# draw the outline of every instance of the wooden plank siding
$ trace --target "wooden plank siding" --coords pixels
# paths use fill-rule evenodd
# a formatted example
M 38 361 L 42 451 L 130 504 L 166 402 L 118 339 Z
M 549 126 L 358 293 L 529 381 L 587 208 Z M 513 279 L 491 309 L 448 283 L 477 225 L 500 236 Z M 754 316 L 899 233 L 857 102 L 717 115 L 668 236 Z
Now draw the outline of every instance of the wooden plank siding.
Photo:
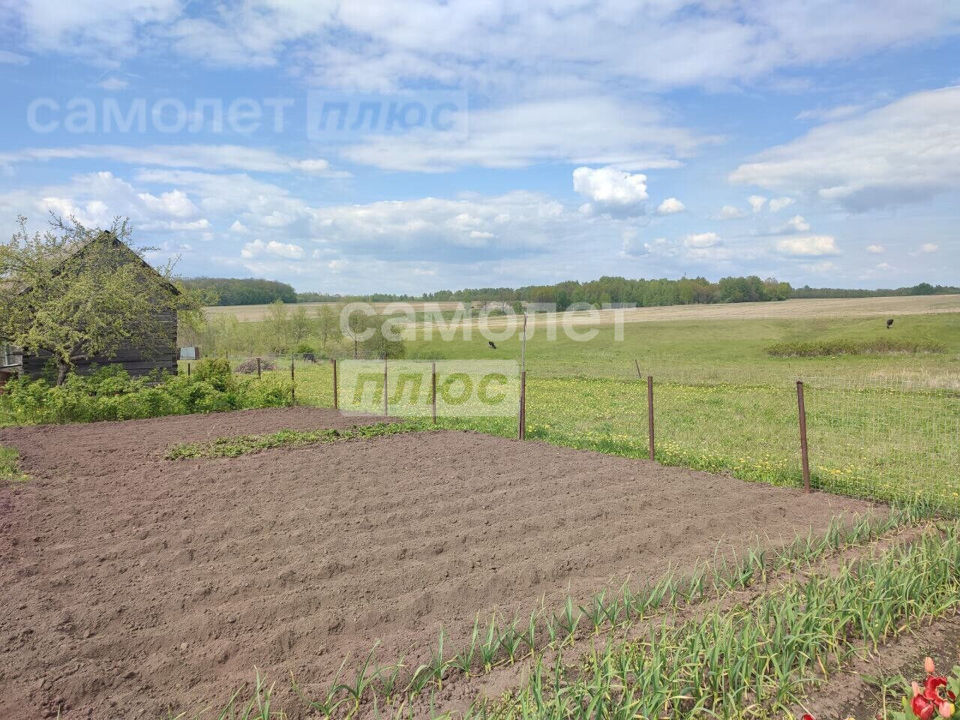
M 137 377 L 148 374 L 155 370 L 164 370 L 171 373 L 177 373 L 177 322 L 176 313 L 169 312 L 158 315 L 163 326 L 162 336 L 155 337 L 148 347 L 143 346 L 123 345 L 112 355 L 96 357 L 88 361 L 76 361 L 74 371 L 85 375 L 91 371 L 92 366 L 119 365 L 132 376 Z M 22 362 L 22 372 L 33 379 L 46 373 L 51 356 L 48 352 L 35 355 L 24 354 Z

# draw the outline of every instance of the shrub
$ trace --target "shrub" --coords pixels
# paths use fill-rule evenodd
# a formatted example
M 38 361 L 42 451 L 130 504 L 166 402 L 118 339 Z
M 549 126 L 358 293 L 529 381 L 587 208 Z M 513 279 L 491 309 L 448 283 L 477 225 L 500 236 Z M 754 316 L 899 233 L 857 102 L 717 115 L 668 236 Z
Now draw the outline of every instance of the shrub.
M 258 368 L 257 358 L 252 358 L 242 362 L 237 366 L 236 371 L 243 374 L 254 374 L 257 372 Z M 260 368 L 261 372 L 274 371 L 278 368 L 276 366 L 272 361 L 260 359 Z
M 917 341 L 878 339 L 866 341 L 842 340 L 816 341 L 798 341 L 778 343 L 767 347 L 765 352 L 774 357 L 816 357 L 846 355 L 888 354 L 911 354 L 944 352 L 945 348 L 942 344 L 928 341 Z
M 186 413 L 211 412 L 249 408 L 287 406 L 291 401 L 291 382 L 278 376 L 267 376 L 262 379 L 239 380 L 231 374 L 226 360 L 212 359 L 200 361 L 191 376 L 157 374 L 141 378 L 132 378 L 119 366 L 103 367 L 86 376 L 70 375 L 62 386 L 53 386 L 46 380 L 33 380 L 18 378 L 7 383 L 5 395 L 0 396 L 0 426 L 12 425 L 134 419 Z
M 219 391 L 226 391 L 236 386 L 236 382 L 230 367 L 229 361 L 224 358 L 205 358 L 197 362 L 196 366 L 193 370 L 192 375 L 197 380 L 207 382 Z

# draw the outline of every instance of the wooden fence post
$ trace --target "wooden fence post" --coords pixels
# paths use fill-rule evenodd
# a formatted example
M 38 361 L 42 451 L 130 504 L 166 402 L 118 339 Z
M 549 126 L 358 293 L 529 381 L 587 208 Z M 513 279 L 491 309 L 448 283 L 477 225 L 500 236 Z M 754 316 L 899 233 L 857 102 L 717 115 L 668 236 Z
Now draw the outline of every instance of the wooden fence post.
M 389 413 L 388 412 L 388 361 L 386 357 L 384 359 L 384 416 L 387 417 Z
M 811 492 L 809 463 L 807 433 L 805 405 L 804 398 L 804 386 L 802 381 L 798 380 L 796 384 L 797 390 L 799 420 L 801 447 L 802 473 L 805 493 Z
M 261 359 L 262 358 L 258 357 L 256 358 L 257 364 L 257 372 L 258 380 L 261 379 Z
M 526 370 L 521 370 L 520 389 L 520 396 L 519 419 L 518 438 L 521 440 L 525 440 L 526 430 L 526 410 L 525 399 L 526 377 Z
M 437 386 L 436 363 L 432 362 L 432 375 L 431 379 L 432 395 L 432 418 L 434 426 L 437 422 Z
M 331 359 L 333 371 L 333 403 L 334 409 L 338 409 L 338 394 L 337 371 L 337 361 L 335 357 Z
M 291 383 L 291 404 L 294 405 L 296 404 L 295 395 L 295 363 L 294 357 L 292 354 L 291 359 L 290 369 Z
M 647 376 L 647 398 L 648 420 L 648 456 L 651 461 L 655 459 L 655 443 L 654 420 L 653 385 L 653 376 Z

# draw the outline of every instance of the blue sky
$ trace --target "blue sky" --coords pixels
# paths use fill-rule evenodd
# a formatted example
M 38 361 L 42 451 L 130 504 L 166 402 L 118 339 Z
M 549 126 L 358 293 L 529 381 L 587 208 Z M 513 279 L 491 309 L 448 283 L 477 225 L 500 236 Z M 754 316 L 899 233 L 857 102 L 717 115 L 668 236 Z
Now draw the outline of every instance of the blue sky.
M 256 0 L 210 4 L 180 0 L 0 0 L 0 75 L 5 99 L 0 112 L 0 231 L 12 233 L 19 214 L 41 229 L 50 210 L 99 226 L 118 216 L 130 216 L 138 243 L 158 247 L 151 260 L 178 257 L 179 274 L 273 277 L 305 290 L 346 293 L 532 284 L 613 275 L 663 277 L 757 274 L 815 286 L 877 287 L 960 282 L 960 4 L 942 1 L 783 0 L 779 2 L 567 0 L 515 4 L 491 1 L 315 2 Z

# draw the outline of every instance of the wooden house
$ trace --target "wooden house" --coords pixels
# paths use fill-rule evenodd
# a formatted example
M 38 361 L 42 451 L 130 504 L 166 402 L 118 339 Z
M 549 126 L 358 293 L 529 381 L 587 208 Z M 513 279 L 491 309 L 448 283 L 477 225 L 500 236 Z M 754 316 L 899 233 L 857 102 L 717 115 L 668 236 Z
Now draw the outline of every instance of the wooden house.
M 81 373 L 90 372 L 91 366 L 120 365 L 132 376 L 141 376 L 156 370 L 164 370 L 176 374 L 178 357 L 177 336 L 177 313 L 167 308 L 165 303 L 160 303 L 156 316 L 158 331 L 151 337 L 136 344 L 124 344 L 108 356 L 97 357 L 75 362 L 74 371 Z M 80 256 L 94 242 L 109 242 L 118 264 L 131 262 L 139 263 L 156 273 L 142 258 L 112 233 L 104 232 L 64 261 L 69 264 L 72 259 Z M 7 373 L 14 370 L 32 377 L 39 377 L 49 368 L 50 353 L 22 353 L 17 360 L 17 364 L 7 367 Z M 170 283 L 164 282 L 162 291 L 179 295 L 180 291 Z M 17 357 L 12 354 L 21 352 L 15 348 L 11 348 L 9 357 Z M 27 288 L 20 293 L 31 291 Z

